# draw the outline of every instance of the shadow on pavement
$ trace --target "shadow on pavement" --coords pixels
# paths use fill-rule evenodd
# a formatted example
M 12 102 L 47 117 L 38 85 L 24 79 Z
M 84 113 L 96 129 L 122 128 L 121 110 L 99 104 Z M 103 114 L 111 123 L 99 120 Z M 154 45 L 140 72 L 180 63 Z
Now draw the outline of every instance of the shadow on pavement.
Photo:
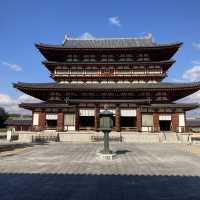
M 2 152 L 9 151 L 13 151 L 17 149 L 22 149 L 30 147 L 33 147 L 37 145 L 47 145 L 50 143 L 48 142 L 39 142 L 35 143 L 37 142 L 33 143 L 15 143 L 9 142 L 11 143 L 1 144 L 0 147 L 0 153 Z
M 118 155 L 125 154 L 132 151 L 129 150 L 118 150 L 114 152 Z
M 157 176 L 135 175 L 107 175 L 61 174 L 12 174 L 0 173 L 0 200 L 34 200 L 38 199 L 43 200 L 55 200 L 59 199 L 74 200 L 133 200 L 135 199 L 140 200 L 156 200 L 160 199 L 171 200 L 200 200 L 200 177 L 194 176 Z

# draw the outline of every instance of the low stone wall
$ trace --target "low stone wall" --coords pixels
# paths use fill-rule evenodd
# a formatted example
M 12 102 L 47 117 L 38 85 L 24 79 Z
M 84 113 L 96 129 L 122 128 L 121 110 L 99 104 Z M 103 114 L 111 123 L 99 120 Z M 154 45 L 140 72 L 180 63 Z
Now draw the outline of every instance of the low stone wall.
M 92 142 L 92 137 L 96 136 L 98 136 L 96 137 L 101 136 L 102 138 L 103 134 L 102 132 L 89 131 L 91 132 L 85 131 L 80 131 L 78 132 L 73 131 L 69 132 L 59 132 L 59 137 L 61 142 L 81 142 L 85 143 Z M 110 135 L 110 137 L 120 137 L 120 132 L 112 132 L 108 135 Z
M 34 137 L 37 133 L 38 132 L 33 132 L 23 131 L 19 131 L 21 132 L 17 132 L 19 136 L 18 139 L 19 137 L 18 141 L 20 142 L 27 143 L 31 143 L 32 141 L 33 135 Z
M 139 133 L 122 133 L 122 141 L 126 143 L 159 143 L 159 134 L 145 133 L 147 134 Z
M 180 143 L 182 143 L 187 144 L 191 142 L 191 134 L 189 133 L 180 133 L 182 134 L 178 134 L 179 139 Z
M 61 142 L 76 142 L 80 143 L 81 142 L 86 143 L 91 142 L 91 135 L 92 135 L 94 134 L 82 133 L 81 134 L 75 133 L 59 133 L 59 138 Z
M 121 142 L 130 143 L 184 143 L 186 144 L 192 141 L 190 140 L 191 134 L 187 133 L 181 134 L 177 134 L 177 137 L 175 141 L 175 138 L 175 133 L 171 133 L 173 134 L 174 141 L 169 140 L 170 133 L 168 133 L 166 138 L 163 139 L 159 133 L 151 133 L 131 132 L 111 132 L 109 137 L 113 137 L 122 138 Z M 59 139 L 61 142 L 65 142 L 86 143 L 93 142 L 95 141 L 91 138 L 95 136 L 99 137 L 98 136 L 102 137 L 103 133 L 102 132 L 88 131 L 72 131 L 68 132 L 60 132 L 55 134 L 59 134 Z M 41 132 L 33 132 L 21 131 L 16 133 L 20 134 L 19 135 L 19 142 L 30 143 L 32 142 L 32 138 L 38 135 L 43 134 L 45 133 Z M 48 135 L 47 133 L 44 134 Z

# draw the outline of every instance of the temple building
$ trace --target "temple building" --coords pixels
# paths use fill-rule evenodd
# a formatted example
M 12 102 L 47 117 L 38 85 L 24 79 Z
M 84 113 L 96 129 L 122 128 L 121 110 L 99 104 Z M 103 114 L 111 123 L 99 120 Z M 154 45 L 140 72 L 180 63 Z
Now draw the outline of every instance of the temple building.
M 49 70 L 51 78 L 55 80 L 50 83 L 27 83 L 19 82 L 14 84 L 14 87 L 25 93 L 41 100 L 41 103 L 21 103 L 20 107 L 31 110 L 33 115 L 32 130 L 53 130 L 70 132 L 70 131 L 93 130 L 98 131 L 99 125 L 99 113 L 104 110 L 105 103 L 114 116 L 114 131 L 123 131 L 156 132 L 164 131 L 185 132 L 186 128 L 186 111 L 197 108 L 199 104 L 190 104 L 176 103 L 176 101 L 193 93 L 200 89 L 200 82 L 188 83 L 176 83 L 162 82 L 167 75 L 168 71 L 175 61 L 172 58 L 183 43 L 179 42 L 162 44 L 154 42 L 151 35 L 140 38 L 110 38 L 88 39 L 77 39 L 66 37 L 63 43 L 58 45 L 54 45 L 39 43 L 35 45 L 45 59 L 42 63 Z

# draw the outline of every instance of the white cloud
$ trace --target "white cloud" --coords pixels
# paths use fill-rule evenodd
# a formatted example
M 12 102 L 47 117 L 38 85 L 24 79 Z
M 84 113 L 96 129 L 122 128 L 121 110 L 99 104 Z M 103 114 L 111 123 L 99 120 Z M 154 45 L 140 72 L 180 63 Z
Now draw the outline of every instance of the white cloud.
M 175 82 L 181 82 L 194 81 L 198 81 L 200 78 L 200 61 L 194 60 L 196 61 L 192 61 L 192 63 L 194 66 L 184 72 L 182 76 L 182 79 L 174 79 Z M 197 92 L 193 94 L 181 99 L 176 102 L 178 103 L 199 103 L 200 105 L 200 91 L 197 91 Z M 193 118 L 200 117 L 200 108 L 198 108 L 187 112 L 187 118 Z
M 192 44 L 192 46 L 196 49 L 200 50 L 200 43 L 195 42 L 195 43 Z
M 84 33 L 78 38 L 86 40 L 92 39 L 96 39 L 95 38 L 91 33 L 87 32 Z
M 110 24 L 120 27 L 121 25 L 121 24 L 120 20 L 118 16 L 112 16 L 114 17 L 110 17 L 109 20 Z
M 183 72 L 182 77 L 181 79 L 177 79 L 175 78 L 171 80 L 174 82 L 184 82 L 191 81 L 189 82 L 194 81 L 200 81 L 200 61 L 196 60 L 195 60 L 193 61 L 192 62 L 193 66 L 188 69 L 184 72 Z
M 191 68 L 185 71 L 182 77 L 184 77 L 182 78 L 190 81 L 198 81 L 200 77 L 200 63 L 199 65 L 195 65 Z
M 192 63 L 194 65 L 200 65 L 200 61 L 196 60 L 193 60 Z
M 14 71 L 18 71 L 16 72 L 22 71 L 22 67 L 21 66 L 17 64 L 13 64 L 6 62 L 2 61 L 4 62 L 1 62 L 2 65 L 7 67 Z
M 11 98 L 9 95 L 5 94 L 2 94 L 1 92 L 0 97 L 0 107 L 2 107 L 7 111 L 5 112 L 11 113 L 28 114 L 30 114 L 30 111 L 26 110 L 22 108 L 19 108 L 18 104 L 23 103 L 21 102 L 26 103 L 34 103 L 39 102 L 41 101 L 37 99 L 28 95 L 24 94 L 20 96 L 16 99 Z

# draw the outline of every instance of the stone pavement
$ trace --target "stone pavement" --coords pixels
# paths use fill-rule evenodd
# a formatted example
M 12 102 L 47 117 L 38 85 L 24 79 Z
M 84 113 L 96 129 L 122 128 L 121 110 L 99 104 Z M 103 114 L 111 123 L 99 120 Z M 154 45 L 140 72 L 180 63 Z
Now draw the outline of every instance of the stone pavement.
M 173 200 L 182 199 L 200 199 L 200 156 L 197 152 L 190 151 L 191 147 L 180 144 L 127 144 L 111 143 L 112 150 L 117 151 L 117 159 L 110 161 L 103 161 L 96 158 L 96 153 L 103 147 L 102 143 L 79 144 L 61 143 L 50 143 L 52 144 L 37 145 L 27 148 L 27 151 L 13 153 L 9 155 L 0 154 L 0 200 L 27 199 L 45 199 L 94 200 L 99 199 L 103 200 L 144 199 L 168 199 Z M 200 146 L 196 146 L 197 150 Z

